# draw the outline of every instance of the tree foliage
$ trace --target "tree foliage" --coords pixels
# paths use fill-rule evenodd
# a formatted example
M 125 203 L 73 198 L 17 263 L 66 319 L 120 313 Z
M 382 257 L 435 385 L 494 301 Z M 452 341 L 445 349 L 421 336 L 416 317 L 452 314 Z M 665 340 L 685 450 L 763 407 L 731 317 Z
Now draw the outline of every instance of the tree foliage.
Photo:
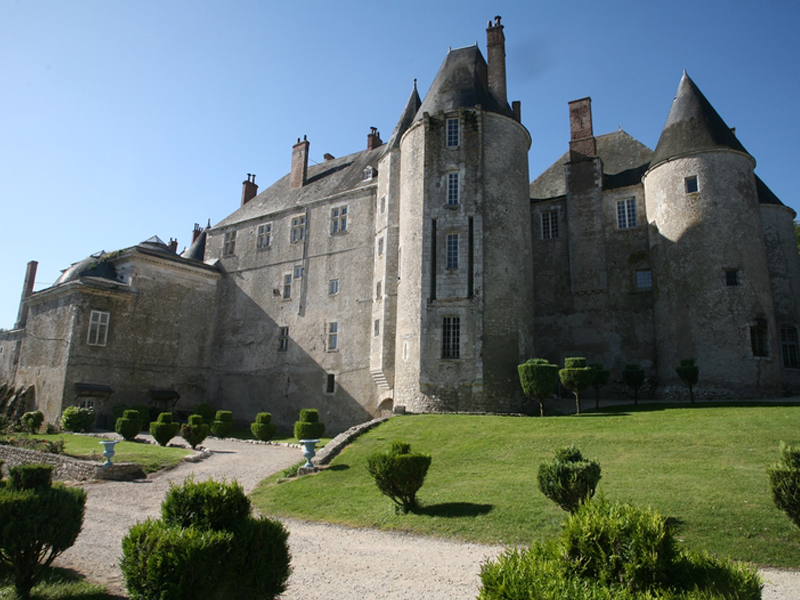
M 558 373 L 559 369 L 557 365 L 549 363 L 548 359 L 536 358 L 532 358 L 525 363 L 518 365 L 518 371 L 521 385 L 523 390 L 526 395 L 538 401 L 540 410 L 540 416 L 544 416 L 545 412 L 545 401 L 554 393 L 558 380 Z
M 559 377 L 562 385 L 575 396 L 577 414 L 581 413 L 580 395 L 584 390 L 590 386 L 595 376 L 594 370 L 586 366 L 586 360 L 582 357 L 571 357 L 565 359 L 565 367 L 559 371 Z

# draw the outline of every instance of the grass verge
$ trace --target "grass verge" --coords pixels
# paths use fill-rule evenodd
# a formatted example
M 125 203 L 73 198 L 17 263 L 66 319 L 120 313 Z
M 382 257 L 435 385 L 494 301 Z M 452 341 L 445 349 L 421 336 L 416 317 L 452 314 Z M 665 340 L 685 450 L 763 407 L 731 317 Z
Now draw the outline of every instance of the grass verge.
M 31 593 L 31 599 L 39 600 L 120 600 L 117 596 L 109 595 L 103 586 L 85 581 L 83 577 L 65 569 L 51 568 L 46 571 L 44 577 L 33 589 Z M 13 600 L 17 598 L 13 586 L 8 579 L 0 579 L 0 600 Z
M 608 498 L 652 507 L 675 521 L 680 541 L 690 547 L 762 565 L 800 568 L 800 533 L 771 502 L 765 468 L 778 458 L 778 442 L 800 443 L 800 406 L 696 404 L 692 408 L 678 405 L 651 405 L 619 407 L 577 416 L 534 418 L 456 415 L 420 415 L 396 417 L 360 437 L 320 473 L 277 485 L 278 475 L 262 483 L 252 495 L 254 505 L 266 514 L 442 536 L 484 543 L 525 544 L 558 536 L 565 513 L 539 492 L 535 477 L 541 461 L 552 457 L 555 448 L 575 441 L 586 457 L 599 459 L 603 471 L 599 487 Z M 380 494 L 365 467 L 368 454 L 387 448 L 393 439 L 409 441 L 412 450 L 432 454 L 433 460 L 425 484 L 418 495 L 423 507 L 417 514 L 395 515 L 391 501 Z

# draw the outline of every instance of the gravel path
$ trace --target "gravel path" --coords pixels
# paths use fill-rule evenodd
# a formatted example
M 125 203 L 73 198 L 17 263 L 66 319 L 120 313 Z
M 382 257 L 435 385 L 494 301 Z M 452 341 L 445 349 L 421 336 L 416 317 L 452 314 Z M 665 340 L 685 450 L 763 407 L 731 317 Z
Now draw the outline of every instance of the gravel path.
M 479 585 L 478 573 L 482 562 L 501 553 L 502 547 L 454 542 L 439 539 L 291 520 L 287 520 L 293 572 L 283 600 L 349 599 L 367 596 L 382 600 L 475 600 Z M 263 479 L 298 462 L 302 457 L 299 448 L 210 439 L 205 444 L 213 453 L 208 459 L 194 463 L 184 462 L 177 468 L 134 482 L 97 482 L 82 484 L 88 495 L 84 526 L 76 544 L 56 560 L 56 565 L 76 570 L 91 580 L 107 585 L 110 593 L 126 598 L 124 584 L 118 565 L 121 539 L 133 524 L 148 517 L 157 517 L 170 482 L 179 483 L 192 474 L 198 479 L 236 479 L 248 493 Z M 762 574 L 766 582 L 763 600 L 797 600 L 800 596 L 800 571 L 765 569 Z

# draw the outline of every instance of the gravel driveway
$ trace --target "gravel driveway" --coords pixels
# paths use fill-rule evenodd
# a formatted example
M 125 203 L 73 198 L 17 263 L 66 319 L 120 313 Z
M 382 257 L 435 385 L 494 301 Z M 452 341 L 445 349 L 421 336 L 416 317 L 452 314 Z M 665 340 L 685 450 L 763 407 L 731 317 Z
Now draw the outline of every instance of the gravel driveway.
M 479 585 L 478 575 L 481 563 L 502 551 L 502 547 L 452 542 L 440 539 L 287 520 L 293 569 L 287 592 L 282 596 L 285 600 L 348 599 L 368 597 L 384 600 L 475 600 Z M 56 566 L 75 569 L 89 579 L 107 585 L 110 593 L 126 597 L 124 583 L 118 566 L 122 538 L 133 524 L 148 517 L 158 517 L 161 503 L 171 482 L 179 483 L 192 474 L 198 479 L 237 479 L 248 494 L 263 479 L 302 460 L 301 449 L 278 445 L 254 444 L 230 440 L 209 439 L 203 444 L 214 453 L 201 462 L 185 462 L 176 468 L 135 482 L 95 482 L 82 484 L 88 495 L 84 527 L 75 545 L 58 558 Z M 764 600 L 797 600 L 800 596 L 800 572 L 768 569 L 761 572 L 765 580 Z

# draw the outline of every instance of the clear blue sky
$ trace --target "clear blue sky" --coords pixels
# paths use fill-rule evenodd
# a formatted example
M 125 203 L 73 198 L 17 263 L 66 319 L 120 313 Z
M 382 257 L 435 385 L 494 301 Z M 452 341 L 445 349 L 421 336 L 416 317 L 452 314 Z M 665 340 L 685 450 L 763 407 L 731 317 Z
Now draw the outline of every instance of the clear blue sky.
M 596 135 L 622 128 L 652 149 L 656 144 L 684 68 L 758 162 L 756 171 L 785 204 L 800 210 L 793 174 L 797 169 L 795 147 L 800 139 L 800 34 L 800 3 L 795 0 L 517 1 L 402 2 L 221 0 L 0 0 L 0 206 L 2 213 L 0 328 L 14 326 L 27 261 L 39 260 L 36 290 L 52 285 L 62 269 L 96 251 L 126 248 L 154 235 L 186 245 L 194 223 L 216 223 L 238 207 L 243 179 L 255 172 L 261 190 L 289 171 L 291 145 L 305 134 L 311 143 L 311 160 L 320 162 L 325 152 L 340 156 L 365 148 L 369 127 L 376 126 L 387 140 L 416 79 L 423 97 L 449 48 L 478 44 L 485 56 L 485 23 L 502 14 L 507 42 L 509 100 L 521 100 L 523 121 L 533 137 L 529 168 L 533 179 L 568 149 L 568 100 L 592 96 Z

